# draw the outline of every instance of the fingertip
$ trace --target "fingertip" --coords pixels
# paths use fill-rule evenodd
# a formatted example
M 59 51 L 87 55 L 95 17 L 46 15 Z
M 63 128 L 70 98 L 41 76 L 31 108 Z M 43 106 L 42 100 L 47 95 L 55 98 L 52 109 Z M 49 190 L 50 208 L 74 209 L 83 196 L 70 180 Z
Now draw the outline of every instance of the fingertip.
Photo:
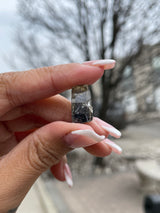
M 120 138 L 121 136 L 121 132 L 113 126 L 97 117 L 94 117 L 93 120 L 94 123 L 98 125 L 96 126 L 100 126 L 98 127 L 102 129 L 100 130 L 107 133 L 104 134 L 107 135 L 107 138 L 109 134 L 110 135 L 116 138 Z M 93 126 L 93 123 L 90 125 Z
M 100 142 L 96 144 L 92 145 L 88 147 L 85 147 L 85 150 L 91 154 L 97 157 L 105 157 L 111 154 L 112 152 L 112 148 L 108 145 L 104 143 L 102 142 L 104 141 Z
M 92 66 L 85 64 L 79 64 L 80 68 L 79 66 L 79 71 L 77 71 L 77 80 L 80 81 L 75 84 L 77 85 L 88 84 L 88 85 L 92 84 L 96 81 L 103 76 L 104 72 L 104 71 L 103 67 L 96 66 Z M 83 75 L 83 79 L 82 77 Z
M 69 89 L 75 86 L 80 85 L 86 84 L 88 85 L 92 84 L 100 78 L 101 78 L 104 72 L 104 69 L 99 67 L 86 65 L 77 63 L 73 63 L 69 64 L 59 65 L 49 68 L 51 67 L 48 68 L 53 74 L 54 89 L 55 87 L 57 92 L 62 91 Z
M 58 161 L 60 162 L 56 164 L 52 166 L 51 166 L 50 170 L 52 174 L 57 180 L 61 181 L 65 181 L 64 168 L 65 163 L 62 157 L 61 161 Z

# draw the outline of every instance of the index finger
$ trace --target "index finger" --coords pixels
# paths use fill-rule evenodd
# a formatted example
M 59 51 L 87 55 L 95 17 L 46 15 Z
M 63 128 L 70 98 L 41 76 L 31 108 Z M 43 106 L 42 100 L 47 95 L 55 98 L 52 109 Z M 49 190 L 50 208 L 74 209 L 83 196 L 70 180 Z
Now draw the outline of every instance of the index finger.
M 0 98 L 0 116 L 14 107 L 17 106 L 35 101 L 41 99 L 49 97 L 78 85 L 87 84 L 92 84 L 102 76 L 104 71 L 103 68 L 79 64 L 73 64 L 60 65 L 29 70 L 30 71 L 5 73 L 0 75 L 0 83 L 1 87 Z

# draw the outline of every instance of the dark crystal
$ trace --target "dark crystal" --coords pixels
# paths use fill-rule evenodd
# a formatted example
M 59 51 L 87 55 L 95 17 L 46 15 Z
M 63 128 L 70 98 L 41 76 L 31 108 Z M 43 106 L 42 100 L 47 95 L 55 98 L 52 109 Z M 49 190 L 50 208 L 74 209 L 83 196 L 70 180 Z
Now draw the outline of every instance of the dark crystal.
M 81 85 L 83 86 L 78 86 L 73 88 L 72 91 L 72 121 L 78 123 L 85 123 L 91 121 L 93 118 L 93 110 L 91 102 L 91 95 L 87 85 Z
M 72 106 L 72 121 L 78 123 L 85 123 L 91 121 L 93 118 L 93 110 L 91 106 L 88 106 L 88 104 L 80 103 L 73 103 Z

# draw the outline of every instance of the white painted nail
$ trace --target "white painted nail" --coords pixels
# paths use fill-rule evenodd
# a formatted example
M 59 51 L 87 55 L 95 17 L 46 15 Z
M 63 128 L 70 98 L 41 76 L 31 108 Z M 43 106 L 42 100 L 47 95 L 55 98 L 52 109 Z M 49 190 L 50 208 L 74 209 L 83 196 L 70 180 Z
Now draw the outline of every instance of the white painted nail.
M 99 142 L 105 139 L 105 136 L 103 135 L 98 135 L 95 131 L 87 129 L 88 130 L 80 130 L 72 131 L 71 134 L 74 134 L 86 136 L 92 139 L 97 142 Z
M 116 144 L 112 141 L 108 139 L 105 139 L 104 142 L 105 143 L 110 146 L 115 153 L 121 154 L 122 152 L 122 148 Z
M 98 60 L 92 63 L 94 65 L 102 65 L 111 64 L 115 64 L 115 60 L 111 59 L 105 59 L 103 60 Z
M 68 164 L 66 163 L 65 162 L 64 168 L 64 172 L 66 183 L 67 183 L 69 187 L 73 187 L 73 183 L 71 171 Z
M 110 127 L 102 125 L 102 128 L 107 131 L 108 131 L 110 135 L 114 137 L 119 138 L 121 137 L 121 132 L 115 128 L 114 127 Z

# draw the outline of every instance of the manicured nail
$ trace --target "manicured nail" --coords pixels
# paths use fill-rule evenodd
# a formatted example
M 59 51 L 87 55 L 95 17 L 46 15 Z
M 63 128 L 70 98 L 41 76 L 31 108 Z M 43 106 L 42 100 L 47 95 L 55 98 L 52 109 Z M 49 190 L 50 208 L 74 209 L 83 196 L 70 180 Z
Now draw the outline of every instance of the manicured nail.
M 121 154 L 122 152 L 122 148 L 116 144 L 112 141 L 108 139 L 105 139 L 103 142 L 110 146 L 112 148 L 112 152 L 113 151 L 118 154 Z
M 115 128 L 113 127 L 106 126 L 102 126 L 102 128 L 108 132 L 109 132 L 110 135 L 114 137 L 119 138 L 121 137 L 121 132 Z
M 71 171 L 69 166 L 66 162 L 64 165 L 64 172 L 66 183 L 67 183 L 69 187 L 73 187 L 73 183 Z
M 99 142 L 105 138 L 105 136 L 103 135 L 98 135 L 95 131 L 87 129 L 88 130 L 80 130 L 72 131 L 71 134 L 74 134 L 86 136 L 98 142 Z
M 83 63 L 83 64 L 95 66 L 99 66 L 104 68 L 105 69 L 112 69 L 115 65 L 116 61 L 112 59 L 101 59 L 103 60 L 99 60 L 87 61 Z
M 100 65 L 113 64 L 115 64 L 115 60 L 111 59 L 104 59 L 100 60 L 96 60 L 91 64 L 95 65 L 97 64 Z
M 105 139 L 105 136 L 103 135 L 98 135 L 95 131 L 88 129 L 84 129 L 86 130 L 77 130 L 73 131 L 67 135 L 64 137 L 66 138 L 64 138 L 68 146 L 70 146 L 72 148 L 76 148 L 89 146 L 101 141 Z
M 121 132 L 117 129 L 111 125 L 100 119 L 96 117 L 94 117 L 94 121 L 101 127 L 106 131 L 112 136 L 116 138 L 120 138 L 121 136 Z

